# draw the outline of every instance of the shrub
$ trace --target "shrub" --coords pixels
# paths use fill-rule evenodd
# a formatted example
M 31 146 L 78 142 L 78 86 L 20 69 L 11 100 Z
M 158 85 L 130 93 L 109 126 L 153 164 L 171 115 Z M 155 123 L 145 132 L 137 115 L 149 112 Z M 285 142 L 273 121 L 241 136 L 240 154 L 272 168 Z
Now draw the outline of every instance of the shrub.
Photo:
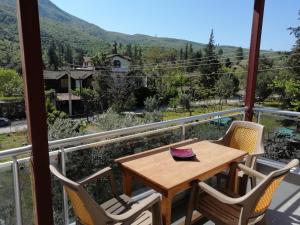
M 145 101 L 144 100 L 145 110 L 148 112 L 153 112 L 158 109 L 159 105 L 159 104 L 158 100 L 154 97 L 147 97 Z

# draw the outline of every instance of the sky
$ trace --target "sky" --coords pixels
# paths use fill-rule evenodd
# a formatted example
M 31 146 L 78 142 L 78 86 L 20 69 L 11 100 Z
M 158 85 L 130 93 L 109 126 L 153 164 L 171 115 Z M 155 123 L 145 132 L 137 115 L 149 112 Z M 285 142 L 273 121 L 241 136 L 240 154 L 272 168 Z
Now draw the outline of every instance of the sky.
M 97 25 L 106 30 L 130 34 L 146 34 L 152 36 L 178 38 L 203 43 L 207 43 L 211 29 L 214 29 L 215 39 L 216 44 L 240 46 L 248 48 L 250 43 L 250 37 L 254 0 L 121 0 L 50 0 L 55 4 L 62 9 L 75 16 Z M 300 0 L 266 0 L 261 45 L 261 49 L 286 50 L 290 50 L 295 42 L 295 39 L 286 28 L 293 26 L 299 26 L 298 13 L 300 9 Z

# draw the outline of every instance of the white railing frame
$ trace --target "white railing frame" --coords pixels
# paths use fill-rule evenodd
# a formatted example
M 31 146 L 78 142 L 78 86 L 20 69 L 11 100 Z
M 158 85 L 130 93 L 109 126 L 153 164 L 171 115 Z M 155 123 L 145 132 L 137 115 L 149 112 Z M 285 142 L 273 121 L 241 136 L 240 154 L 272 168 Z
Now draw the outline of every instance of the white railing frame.
M 214 112 L 205 114 L 182 118 L 159 122 L 135 126 L 80 136 L 57 140 L 49 142 L 50 156 L 56 156 L 61 154 L 62 164 L 62 170 L 65 175 L 66 171 L 66 162 L 65 158 L 67 153 L 71 152 L 105 145 L 145 136 L 172 130 L 181 130 L 181 139 L 186 139 L 186 126 L 193 126 L 214 120 L 217 115 L 220 119 L 223 116 L 231 114 L 235 115 L 245 115 L 246 106 L 241 108 L 232 109 L 219 112 Z M 0 163 L 0 170 L 4 169 L 11 168 L 13 173 L 14 189 L 16 212 L 17 219 L 16 220 L 18 225 L 22 225 L 21 197 L 19 179 L 19 166 L 21 163 L 28 162 L 30 158 L 28 157 L 17 159 L 17 156 L 29 154 L 32 148 L 30 144 L 26 146 L 7 150 L 0 152 L 0 159 L 8 158 L 12 157 L 12 161 Z M 254 111 L 258 114 L 257 121 L 259 124 L 262 113 L 270 113 L 279 115 L 300 117 L 300 112 L 296 112 L 280 110 L 268 108 L 254 108 Z M 64 216 L 65 225 L 69 224 L 68 207 L 68 199 L 64 190 L 63 200 Z M 272 165 L 276 167 L 281 167 L 284 165 L 272 161 Z M 266 163 L 266 159 L 258 159 L 259 162 L 265 164 L 270 164 L 269 161 Z
M 62 172 L 66 174 L 66 166 L 65 161 L 66 153 L 89 148 L 96 147 L 140 137 L 177 129 L 181 129 L 181 138 L 184 140 L 186 136 L 186 126 L 193 126 L 213 120 L 215 116 L 219 117 L 230 114 L 240 115 L 245 113 L 246 107 L 241 108 L 232 109 L 219 112 L 215 112 L 182 118 L 147 124 L 114 130 L 74 137 L 52 141 L 49 142 L 49 149 L 54 151 L 49 152 L 50 157 L 61 153 L 62 165 Z M 32 145 L 28 145 L 22 147 L 6 150 L 0 152 L 0 159 L 12 158 L 12 161 L 0 163 L 0 170 L 12 168 L 14 189 L 16 217 L 17 225 L 23 225 L 22 219 L 21 198 L 19 178 L 19 164 L 29 161 L 30 157 L 25 157 L 17 159 L 18 156 L 31 153 Z M 65 224 L 69 225 L 68 208 L 68 201 L 65 190 L 63 196 L 64 220 Z

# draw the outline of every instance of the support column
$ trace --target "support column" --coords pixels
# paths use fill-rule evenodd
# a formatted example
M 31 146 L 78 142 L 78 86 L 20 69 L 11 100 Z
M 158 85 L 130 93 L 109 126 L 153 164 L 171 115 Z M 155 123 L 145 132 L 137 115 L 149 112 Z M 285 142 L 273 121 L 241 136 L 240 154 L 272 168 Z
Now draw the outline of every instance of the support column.
M 245 106 L 248 108 L 245 115 L 245 120 L 250 121 L 252 121 L 253 115 L 253 110 L 255 99 L 255 93 L 257 77 L 257 73 L 259 60 L 260 47 L 262 27 L 263 21 L 264 10 L 265 0 L 255 0 L 254 7 L 251 37 L 250 49 L 248 63 L 248 70 L 247 81 L 245 101 Z
M 33 176 L 33 200 L 35 203 L 35 225 L 53 225 L 53 219 L 51 195 L 51 180 L 49 168 L 49 161 L 48 144 L 45 102 L 43 74 L 43 67 L 41 49 L 40 31 L 38 7 L 38 0 L 17 0 L 17 11 L 19 38 L 21 52 L 22 70 L 24 82 L 24 89 L 29 142 L 32 144 L 32 154 L 31 156 Z

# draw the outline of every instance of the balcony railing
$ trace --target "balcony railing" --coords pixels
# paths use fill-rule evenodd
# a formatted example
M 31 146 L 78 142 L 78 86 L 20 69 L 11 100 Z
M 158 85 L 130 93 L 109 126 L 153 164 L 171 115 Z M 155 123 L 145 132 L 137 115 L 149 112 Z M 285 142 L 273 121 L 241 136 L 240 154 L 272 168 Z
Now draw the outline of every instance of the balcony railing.
M 61 169 L 63 174 L 66 174 L 67 170 L 67 163 L 68 153 L 87 150 L 93 148 L 97 148 L 121 142 L 128 142 L 132 140 L 149 136 L 158 135 L 160 136 L 168 132 L 171 134 L 168 142 L 174 142 L 197 136 L 199 137 L 199 133 L 192 132 L 197 126 L 201 126 L 222 117 L 229 116 L 244 119 L 245 107 L 221 111 L 188 117 L 165 121 L 131 127 L 74 137 L 53 141 L 49 142 L 49 154 L 51 159 L 60 160 Z M 29 154 L 31 150 L 31 146 L 29 144 L 28 146 L 7 150 L 0 152 L 0 160 L 6 159 L 11 161 L 0 163 L 0 172 L 12 170 L 12 179 L 15 209 L 14 215 L 15 217 L 15 224 L 19 225 L 23 224 L 22 205 L 22 194 L 20 188 L 20 166 L 29 162 Z M 275 113 L 279 115 L 285 115 L 300 118 L 300 113 L 285 111 L 274 110 L 263 108 L 255 108 L 256 115 L 259 123 L 263 113 Z M 66 225 L 70 223 L 69 218 L 69 207 L 66 193 L 63 193 L 63 220 Z M 280 167 L 284 165 L 279 163 L 270 161 L 265 159 L 259 159 L 261 163 L 269 163 L 270 165 L 273 163 L 275 167 Z M 225 128 L 212 138 L 218 138 L 223 133 L 227 130 Z M 211 136 L 205 136 L 205 134 L 200 134 L 200 136 L 203 135 L 202 139 L 211 138 Z M 299 174 L 298 170 L 292 171 Z M 148 150 L 144 146 L 142 150 Z M 0 225 L 2 223 L 0 217 Z M 154 144 L 159 145 L 159 143 Z

